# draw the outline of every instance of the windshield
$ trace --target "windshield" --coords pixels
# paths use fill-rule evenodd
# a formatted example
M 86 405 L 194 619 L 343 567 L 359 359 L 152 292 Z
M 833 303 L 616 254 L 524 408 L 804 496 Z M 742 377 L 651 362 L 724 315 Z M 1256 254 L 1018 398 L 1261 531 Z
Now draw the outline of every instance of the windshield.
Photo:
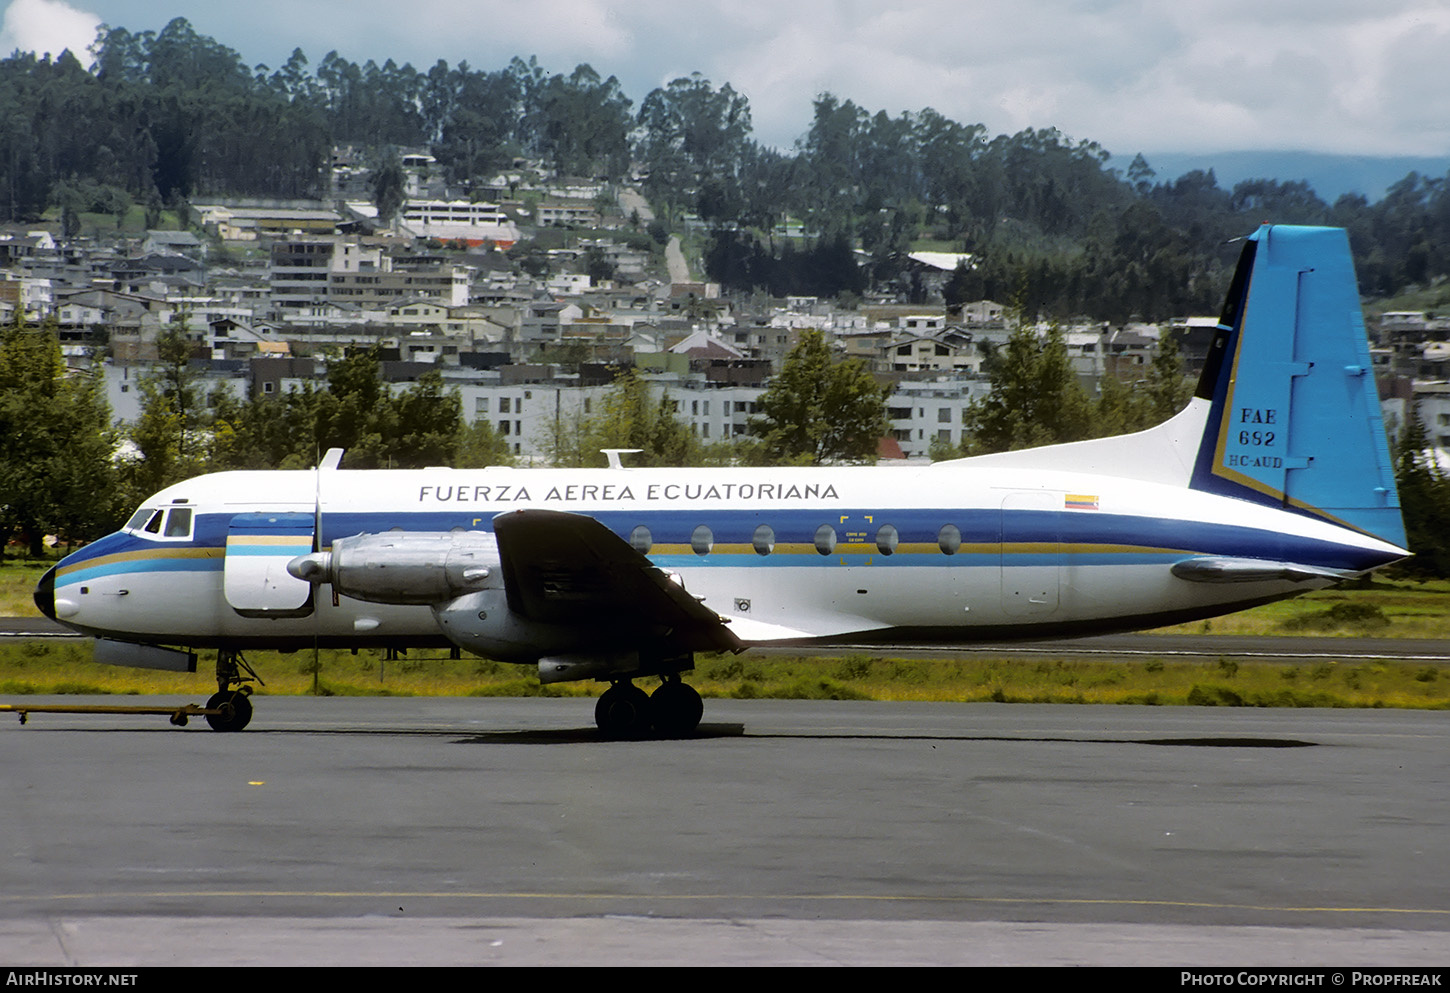
M 190 537 L 192 532 L 193 512 L 191 507 L 179 507 L 163 508 L 143 507 L 135 512 L 122 530 L 143 535 L 152 535 L 160 537 L 185 539 Z

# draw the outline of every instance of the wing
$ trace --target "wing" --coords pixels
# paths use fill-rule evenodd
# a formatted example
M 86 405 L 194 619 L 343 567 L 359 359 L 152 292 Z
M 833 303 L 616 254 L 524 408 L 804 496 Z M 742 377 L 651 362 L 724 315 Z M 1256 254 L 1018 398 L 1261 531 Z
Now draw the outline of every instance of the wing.
M 682 585 L 593 518 L 559 511 L 519 510 L 496 516 L 493 521 L 509 609 L 522 617 L 548 624 L 595 624 L 613 631 L 636 629 L 641 640 L 659 640 L 683 650 L 741 651 L 744 647 L 720 616 L 689 594 Z

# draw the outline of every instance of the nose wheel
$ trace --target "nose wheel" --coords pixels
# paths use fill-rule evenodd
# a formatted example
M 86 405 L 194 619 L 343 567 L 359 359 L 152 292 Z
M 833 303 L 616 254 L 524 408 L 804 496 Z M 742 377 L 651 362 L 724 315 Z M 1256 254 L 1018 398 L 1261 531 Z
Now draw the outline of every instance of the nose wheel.
M 253 709 L 250 699 L 252 681 L 262 685 L 261 679 L 238 651 L 230 649 L 220 649 L 217 656 L 216 675 L 218 690 L 207 702 L 206 710 L 214 712 L 206 714 L 206 721 L 214 731 L 239 731 L 245 728 L 251 720 Z
M 218 731 L 239 731 L 245 728 L 250 721 L 253 710 L 249 694 L 241 689 L 218 692 L 207 701 L 206 709 L 216 713 L 208 713 L 205 718 L 211 728 Z

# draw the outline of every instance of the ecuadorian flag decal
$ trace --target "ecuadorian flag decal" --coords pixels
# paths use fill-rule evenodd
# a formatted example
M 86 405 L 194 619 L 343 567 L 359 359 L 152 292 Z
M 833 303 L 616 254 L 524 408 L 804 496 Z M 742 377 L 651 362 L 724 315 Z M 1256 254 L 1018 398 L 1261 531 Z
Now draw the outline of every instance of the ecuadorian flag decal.
M 1095 511 L 1099 509 L 1099 497 L 1096 495 L 1074 494 L 1069 493 L 1064 496 L 1064 508 L 1076 510 L 1091 510 Z

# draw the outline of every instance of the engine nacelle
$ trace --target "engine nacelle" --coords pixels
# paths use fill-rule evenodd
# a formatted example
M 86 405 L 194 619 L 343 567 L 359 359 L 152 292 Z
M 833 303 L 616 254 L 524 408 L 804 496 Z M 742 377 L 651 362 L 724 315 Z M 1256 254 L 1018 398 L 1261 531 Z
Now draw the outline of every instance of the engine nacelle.
M 316 585 L 331 585 L 337 594 L 372 603 L 429 606 L 442 633 L 463 651 L 504 662 L 538 665 L 542 683 L 584 679 L 608 679 L 680 671 L 681 658 L 666 659 L 640 651 L 641 631 L 637 623 L 612 624 L 609 618 L 588 615 L 575 619 L 536 621 L 510 610 L 495 535 L 485 532 L 396 532 L 357 535 L 334 541 L 330 550 L 292 558 L 286 569 L 292 576 Z
M 506 592 L 502 589 L 488 589 L 462 596 L 448 602 L 433 605 L 434 617 L 447 638 L 465 651 L 506 662 L 532 663 L 546 656 L 576 653 L 588 649 L 608 649 L 601 633 L 586 625 L 568 625 L 533 621 L 516 614 L 508 608 Z
M 292 576 L 317 585 L 330 584 L 338 594 L 374 603 L 423 605 L 443 603 L 472 592 L 503 587 L 496 537 L 492 533 L 472 531 L 429 532 L 397 532 L 362 534 L 333 541 L 331 550 L 293 558 L 286 567 Z
M 556 655 L 540 658 L 538 662 L 538 671 L 540 682 L 545 684 L 588 679 L 600 680 L 631 676 L 641 673 L 641 660 L 638 651 L 623 651 L 609 654 L 592 654 Z

